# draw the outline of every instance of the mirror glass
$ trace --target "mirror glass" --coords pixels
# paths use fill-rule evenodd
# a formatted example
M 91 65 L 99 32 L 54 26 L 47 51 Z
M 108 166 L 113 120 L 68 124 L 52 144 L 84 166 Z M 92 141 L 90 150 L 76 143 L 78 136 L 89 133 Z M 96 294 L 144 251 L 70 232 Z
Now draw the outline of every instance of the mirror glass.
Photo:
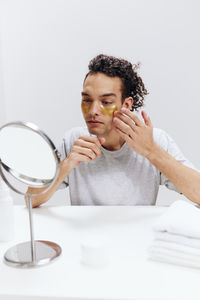
M 55 147 L 46 135 L 33 124 L 29 123 L 16 122 L 8 124 L 0 128 L 0 157 L 1 161 L 4 171 L 8 171 L 11 175 L 25 183 L 31 186 L 35 187 L 48 185 L 50 183 L 54 180 L 57 170 L 57 165 L 59 160 Z
M 0 174 L 9 187 L 17 193 L 27 196 L 27 201 L 29 214 L 30 236 L 30 241 L 18 244 L 7 250 L 4 256 L 4 261 L 8 264 L 15 267 L 33 267 L 45 264 L 58 257 L 61 253 L 61 247 L 53 242 L 40 240 L 38 241 L 34 239 L 34 235 L 32 221 L 32 197 L 34 194 L 26 187 L 43 187 L 49 185 L 43 191 L 39 190 L 40 194 L 47 191 L 54 183 L 58 175 L 59 167 L 60 157 L 54 145 L 44 132 L 40 130 L 37 126 L 31 123 L 19 122 L 14 122 L 3 125 L 0 129 Z

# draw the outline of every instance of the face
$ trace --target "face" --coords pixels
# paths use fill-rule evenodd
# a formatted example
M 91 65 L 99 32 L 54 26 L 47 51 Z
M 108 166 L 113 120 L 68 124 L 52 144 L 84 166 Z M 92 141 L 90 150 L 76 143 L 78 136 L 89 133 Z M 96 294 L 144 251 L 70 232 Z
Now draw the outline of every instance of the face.
M 110 77 L 101 73 L 88 75 L 84 83 L 82 95 L 82 101 L 81 105 L 84 118 L 86 122 L 89 132 L 100 137 L 109 135 L 113 130 L 113 115 L 115 110 L 119 110 L 122 106 L 122 96 L 121 85 L 122 87 L 121 79 L 117 77 Z

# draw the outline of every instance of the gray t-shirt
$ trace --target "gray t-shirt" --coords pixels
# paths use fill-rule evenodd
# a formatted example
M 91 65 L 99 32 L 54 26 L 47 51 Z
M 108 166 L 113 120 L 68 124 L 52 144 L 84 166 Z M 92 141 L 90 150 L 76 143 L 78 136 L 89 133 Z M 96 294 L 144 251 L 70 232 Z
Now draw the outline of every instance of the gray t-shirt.
M 144 157 L 138 154 L 125 143 L 124 143 L 120 150 L 112 151 L 108 151 L 102 147 L 102 156 L 88 163 L 82 161 L 79 166 L 72 170 L 60 187 L 69 186 L 71 205 L 154 205 L 158 194 L 159 185 L 164 185 L 169 188 L 178 192 L 172 183 Z M 154 141 L 177 160 L 185 165 L 195 169 L 195 167 L 186 159 L 170 136 L 161 129 L 154 128 Z M 65 135 L 61 146 L 59 150 L 61 154 L 62 161 L 70 152 L 76 139 L 82 135 L 90 135 L 86 127 L 77 127 L 68 131 Z

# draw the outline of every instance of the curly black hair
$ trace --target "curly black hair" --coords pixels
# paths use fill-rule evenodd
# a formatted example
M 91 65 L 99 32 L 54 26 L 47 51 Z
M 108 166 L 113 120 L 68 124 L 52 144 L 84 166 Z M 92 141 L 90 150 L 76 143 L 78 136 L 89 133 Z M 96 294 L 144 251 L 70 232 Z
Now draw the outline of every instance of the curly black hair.
M 122 104 L 125 98 L 129 97 L 133 97 L 133 103 L 131 111 L 137 110 L 144 105 L 144 96 L 148 94 L 141 77 L 139 77 L 136 71 L 140 64 L 132 64 L 126 60 L 102 54 L 99 55 L 92 59 L 88 65 L 89 71 L 86 75 L 85 80 L 89 74 L 102 73 L 109 76 L 114 77 L 116 76 L 122 79 Z

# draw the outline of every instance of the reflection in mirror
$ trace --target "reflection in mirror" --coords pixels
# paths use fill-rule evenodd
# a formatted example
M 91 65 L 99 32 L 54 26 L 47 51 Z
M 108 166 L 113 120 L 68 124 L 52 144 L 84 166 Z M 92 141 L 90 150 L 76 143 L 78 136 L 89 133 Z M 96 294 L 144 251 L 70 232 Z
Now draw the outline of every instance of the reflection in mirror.
M 49 140 L 40 135 L 35 129 L 32 123 L 32 127 L 25 127 L 20 123 L 15 124 L 11 123 L 10 124 L 2 128 L 0 134 L 0 156 L 1 160 L 6 170 L 6 167 L 10 168 L 10 173 L 14 176 L 21 175 L 21 179 L 26 180 L 27 178 L 27 183 L 31 186 L 43 186 L 51 183 L 55 176 L 56 172 L 56 164 L 57 162 L 55 153 L 50 146 Z
M 26 196 L 28 205 L 31 242 L 21 243 L 7 250 L 4 256 L 4 261 L 11 266 L 26 267 L 34 267 L 40 265 L 46 264 L 61 254 L 61 249 L 59 245 L 49 241 L 35 241 L 33 232 L 32 205 L 31 194 L 27 192 L 29 187 L 33 187 L 37 188 L 46 187 L 45 192 L 53 185 L 57 178 L 59 171 L 60 156 L 52 142 L 45 133 L 40 130 L 37 126 L 31 123 L 17 122 L 13 122 L 5 125 L 0 128 L 0 172 L 2 177 L 9 187 L 18 193 Z
M 20 191 L 22 195 L 26 194 L 27 192 L 27 184 L 23 182 L 18 180 L 18 178 L 14 176 L 3 167 L 3 163 L 1 163 L 2 165 L 1 170 L 1 174 L 5 182 L 6 180 L 8 184 L 6 185 L 14 187 L 11 189 L 15 190 L 16 188 L 16 191 Z

